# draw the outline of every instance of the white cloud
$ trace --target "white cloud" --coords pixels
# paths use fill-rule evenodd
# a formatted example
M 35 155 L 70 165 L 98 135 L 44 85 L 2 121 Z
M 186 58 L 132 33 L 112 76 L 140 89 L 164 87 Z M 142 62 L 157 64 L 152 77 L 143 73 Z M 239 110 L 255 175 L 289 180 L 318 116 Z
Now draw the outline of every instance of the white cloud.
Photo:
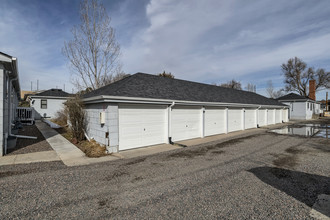
M 330 44 L 327 43 L 330 38 L 329 19 L 323 19 L 328 17 L 330 2 L 286 1 L 218 1 L 208 0 L 204 1 L 190 0 L 175 1 L 171 0 L 152 1 L 147 6 L 146 15 L 149 20 L 150 25 L 133 35 L 131 44 L 123 47 L 123 60 L 126 71 L 132 73 L 140 71 L 144 72 L 155 73 L 165 70 L 173 73 L 179 78 L 206 82 L 219 81 L 224 81 L 230 78 L 247 78 L 250 74 L 266 72 L 274 72 L 278 71 L 278 75 L 267 76 L 266 79 L 273 79 L 275 83 L 282 82 L 280 65 L 292 57 L 297 56 L 308 62 L 312 62 L 329 57 Z

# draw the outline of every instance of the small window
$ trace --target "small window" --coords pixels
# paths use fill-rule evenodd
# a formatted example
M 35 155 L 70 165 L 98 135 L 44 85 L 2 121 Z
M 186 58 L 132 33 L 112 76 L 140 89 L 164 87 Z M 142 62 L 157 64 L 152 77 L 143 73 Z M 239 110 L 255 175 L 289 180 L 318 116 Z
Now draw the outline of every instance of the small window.
M 41 100 L 41 109 L 47 109 L 47 100 Z
M 309 103 L 307 103 L 307 111 L 309 108 Z

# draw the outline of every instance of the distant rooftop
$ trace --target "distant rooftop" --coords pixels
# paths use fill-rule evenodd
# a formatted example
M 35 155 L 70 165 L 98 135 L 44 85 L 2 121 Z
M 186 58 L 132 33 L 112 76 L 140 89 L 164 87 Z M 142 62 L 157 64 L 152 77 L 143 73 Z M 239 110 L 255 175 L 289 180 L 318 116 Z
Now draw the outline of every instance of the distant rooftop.
M 290 93 L 288 94 L 281 97 L 280 97 L 276 99 L 280 101 L 291 100 L 302 100 L 300 101 L 307 100 L 313 100 L 308 97 L 303 96 L 295 93 Z
M 61 89 L 53 89 L 55 88 L 51 89 L 38 93 L 37 93 L 31 96 L 39 96 L 56 97 L 65 97 L 63 98 L 73 96 L 72 94 L 66 92 Z

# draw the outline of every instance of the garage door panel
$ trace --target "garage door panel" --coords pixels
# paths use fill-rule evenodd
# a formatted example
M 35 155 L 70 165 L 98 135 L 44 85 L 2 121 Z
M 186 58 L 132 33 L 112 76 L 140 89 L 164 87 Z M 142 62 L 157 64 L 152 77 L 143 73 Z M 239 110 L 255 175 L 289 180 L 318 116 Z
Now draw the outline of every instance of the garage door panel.
M 286 122 L 288 121 L 288 109 L 284 109 L 282 110 L 283 112 L 283 121 Z
M 282 115 L 282 110 L 280 109 L 276 109 L 275 112 L 275 123 L 281 123 L 282 121 L 282 116 L 281 113 Z
M 275 124 L 275 109 L 271 109 L 273 110 L 268 110 L 267 117 L 267 121 L 268 125 L 273 124 Z
M 167 106 L 147 105 L 119 105 L 119 149 L 122 150 L 131 149 L 139 147 L 164 143 L 166 139 L 165 135 L 166 123 L 166 110 Z
M 255 124 L 256 120 L 256 110 L 254 109 L 246 109 L 245 112 L 245 129 L 253 128 L 257 126 Z
M 175 141 L 185 140 L 200 137 L 201 121 L 201 108 L 191 107 L 184 107 L 178 108 L 180 107 L 176 108 L 173 108 L 171 114 L 172 136 L 172 140 Z
M 218 109 L 206 108 L 205 111 L 205 136 L 207 136 L 225 133 L 226 120 L 225 117 L 225 109 Z
M 228 109 L 228 132 L 243 130 L 242 129 L 243 122 L 242 117 L 242 109 Z
M 267 124 L 267 110 L 265 109 L 259 109 L 258 112 L 258 122 L 259 126 L 266 126 Z

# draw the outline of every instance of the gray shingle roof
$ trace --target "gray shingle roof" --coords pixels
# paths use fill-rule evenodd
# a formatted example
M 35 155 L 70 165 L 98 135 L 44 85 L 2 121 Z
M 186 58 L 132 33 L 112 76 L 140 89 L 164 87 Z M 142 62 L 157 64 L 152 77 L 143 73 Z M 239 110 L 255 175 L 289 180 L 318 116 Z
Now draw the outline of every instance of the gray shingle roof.
M 281 97 L 280 97 L 276 99 L 280 101 L 291 100 L 312 100 L 308 97 L 302 96 L 295 93 L 290 93 Z
M 255 93 L 246 91 L 238 90 L 211 85 L 182 80 L 163 77 L 142 73 L 137 73 L 119 81 L 100 88 L 84 95 L 83 98 L 87 98 L 104 95 L 115 96 L 149 98 L 186 101 L 209 102 L 237 103 L 248 104 L 273 105 L 286 106 L 275 100 L 270 99 Z
M 9 55 L 0 51 L 0 54 L 8 57 L 8 58 L 12 58 L 13 57 Z
M 57 97 L 63 97 L 63 98 L 72 96 L 72 94 L 67 93 L 60 89 L 50 89 L 36 94 L 30 95 L 33 96 L 40 96 Z

